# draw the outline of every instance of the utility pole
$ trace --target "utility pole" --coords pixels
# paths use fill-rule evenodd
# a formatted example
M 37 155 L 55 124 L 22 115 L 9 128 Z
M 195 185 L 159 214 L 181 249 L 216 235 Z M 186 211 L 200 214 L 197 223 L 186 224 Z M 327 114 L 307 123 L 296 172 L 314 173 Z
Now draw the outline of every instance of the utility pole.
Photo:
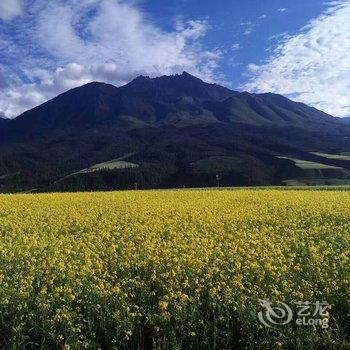
M 218 189 L 220 186 L 220 177 L 217 173 L 216 177 L 217 185 Z

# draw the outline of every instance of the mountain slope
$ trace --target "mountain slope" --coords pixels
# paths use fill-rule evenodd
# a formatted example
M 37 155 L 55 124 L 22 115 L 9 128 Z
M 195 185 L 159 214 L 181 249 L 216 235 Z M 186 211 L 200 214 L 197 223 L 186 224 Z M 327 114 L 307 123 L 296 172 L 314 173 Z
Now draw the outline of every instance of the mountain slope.
M 118 125 L 122 128 L 137 126 L 156 126 L 156 123 L 167 124 L 173 124 L 175 119 L 188 119 L 197 115 L 196 121 L 199 125 L 202 119 L 205 123 L 209 119 L 213 122 L 235 122 L 260 125 L 286 126 L 284 125 L 298 126 L 308 129 L 319 128 L 319 125 L 340 126 L 335 118 L 315 109 L 299 103 L 294 102 L 282 96 L 273 94 L 252 94 L 235 92 L 215 84 L 208 84 L 187 73 L 181 75 L 167 76 L 153 79 L 141 76 L 121 88 L 117 88 L 108 84 L 95 82 L 70 90 L 47 102 L 42 105 L 24 113 L 9 123 L 7 133 L 18 140 L 33 133 L 39 134 L 45 131 L 54 132 L 59 129 L 86 127 L 95 125 L 108 124 Z
M 186 72 L 180 75 L 156 77 L 152 79 L 148 77 L 140 76 L 135 79 L 128 84 L 120 88 L 123 94 L 129 96 L 136 96 L 143 99 L 163 101 L 169 101 L 174 100 L 170 97 L 184 97 L 188 96 L 202 101 L 207 100 L 214 100 L 221 101 L 229 97 L 232 93 L 232 91 L 217 84 L 211 84 L 204 82 L 198 78 L 191 75 Z
M 6 123 L 10 121 L 9 119 L 5 118 L 4 118 L 0 116 L 0 126 L 7 124 Z
M 119 88 L 108 84 L 94 82 L 68 91 L 12 120 L 0 124 L 0 174 L 21 174 L 16 180 L 17 188 L 49 186 L 58 179 L 96 164 L 107 162 L 130 153 L 134 154 L 129 161 L 141 165 L 136 169 L 119 171 L 117 176 L 120 182 L 131 183 L 136 176 L 146 178 L 154 186 L 209 185 L 218 163 L 222 168 L 224 184 L 279 184 L 286 173 L 298 175 L 298 170 L 291 161 L 276 157 L 281 156 L 297 158 L 350 168 L 350 162 L 320 157 L 309 152 L 321 152 L 350 151 L 350 126 L 344 126 L 343 122 L 316 109 L 275 94 L 255 94 L 236 92 L 215 84 L 208 84 L 187 73 L 179 75 L 154 78 L 140 76 L 128 84 Z M 2 183 L 3 189 L 12 188 L 10 183 Z M 86 176 L 98 176 L 95 172 Z M 203 174 L 203 163 L 207 169 Z M 240 164 L 237 168 L 231 164 Z

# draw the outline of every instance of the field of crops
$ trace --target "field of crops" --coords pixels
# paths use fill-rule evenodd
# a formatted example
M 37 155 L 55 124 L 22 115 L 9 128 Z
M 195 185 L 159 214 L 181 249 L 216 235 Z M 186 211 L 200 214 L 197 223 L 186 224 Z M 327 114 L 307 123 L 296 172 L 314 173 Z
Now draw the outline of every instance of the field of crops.
M 220 190 L 142 191 L 105 193 L 0 195 L 0 348 L 88 349 L 277 349 L 350 348 L 350 319 L 349 293 L 350 279 L 349 246 L 350 238 L 350 193 L 345 191 L 265 190 Z M 290 306 L 295 316 L 297 301 L 310 302 L 326 301 L 330 308 L 321 317 L 330 323 L 328 329 L 318 325 L 297 325 L 293 320 L 285 324 L 274 324 L 270 327 L 261 323 L 257 314 L 263 310 L 259 300 L 267 300 L 276 304 L 282 302 Z

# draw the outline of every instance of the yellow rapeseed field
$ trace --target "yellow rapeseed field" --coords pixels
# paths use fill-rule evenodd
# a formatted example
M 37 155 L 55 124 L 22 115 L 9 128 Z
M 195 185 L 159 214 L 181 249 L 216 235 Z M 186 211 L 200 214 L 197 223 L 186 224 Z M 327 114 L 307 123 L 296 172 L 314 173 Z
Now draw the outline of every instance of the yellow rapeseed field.
M 0 347 L 37 349 L 140 349 L 145 348 L 168 349 L 253 349 L 292 348 L 309 349 L 322 347 L 338 349 L 350 347 L 349 289 L 350 285 L 349 245 L 350 239 L 350 192 L 343 191 L 271 190 L 206 190 L 142 191 L 99 193 L 0 195 Z M 329 305 L 329 328 L 291 323 L 268 328 L 259 321 L 258 314 L 262 307 L 258 300 L 268 300 L 274 303 L 283 302 L 294 308 L 297 301 L 326 301 Z

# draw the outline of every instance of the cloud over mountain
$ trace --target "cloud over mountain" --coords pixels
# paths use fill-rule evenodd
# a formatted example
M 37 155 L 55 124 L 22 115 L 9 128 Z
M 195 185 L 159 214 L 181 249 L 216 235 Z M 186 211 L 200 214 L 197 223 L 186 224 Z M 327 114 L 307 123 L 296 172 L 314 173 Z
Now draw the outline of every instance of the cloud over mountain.
M 161 29 L 133 2 L 105 0 L 61 0 L 53 1 L 35 0 L 26 2 L 26 12 L 12 23 L 0 24 L 0 51 L 6 52 L 3 60 L 9 64 L 0 65 L 0 72 L 6 79 L 0 87 L 0 112 L 12 117 L 27 109 L 32 107 L 65 90 L 95 80 L 105 81 L 117 85 L 123 84 L 140 74 L 155 76 L 181 72 L 185 70 L 209 81 L 214 81 L 214 72 L 218 66 L 220 51 L 209 51 L 202 46 L 201 39 L 211 27 L 206 20 L 177 21 L 174 25 L 174 29 L 169 31 Z M 8 15 L 7 20 L 15 18 Z
M 330 7 L 320 16 L 314 19 L 296 35 L 285 36 L 280 44 L 266 62 L 260 65 L 252 64 L 248 66 L 250 81 L 242 87 L 252 91 L 262 92 L 267 91 L 282 93 L 296 100 L 310 104 L 333 115 L 340 116 L 350 116 L 350 58 L 349 54 L 350 46 L 350 0 L 329 2 Z

